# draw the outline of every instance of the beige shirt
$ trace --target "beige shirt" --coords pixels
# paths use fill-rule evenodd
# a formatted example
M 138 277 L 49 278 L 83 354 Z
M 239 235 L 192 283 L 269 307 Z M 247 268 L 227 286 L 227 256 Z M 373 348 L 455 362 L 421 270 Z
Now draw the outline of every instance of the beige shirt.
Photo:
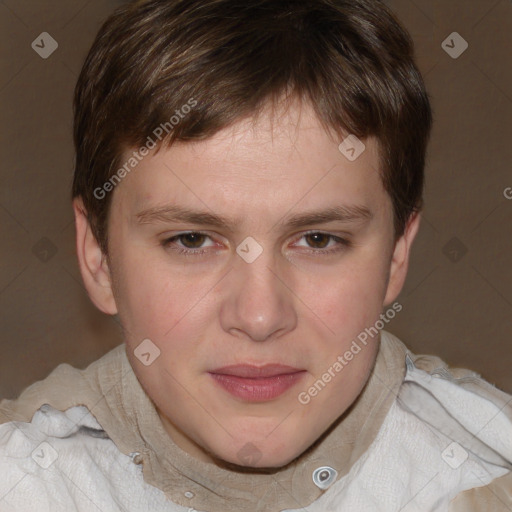
M 418 356 L 411 354 L 400 340 L 386 331 L 381 331 L 381 343 L 375 365 L 367 384 L 356 401 L 314 445 L 285 467 L 264 472 L 249 469 L 243 471 L 195 459 L 176 446 L 164 429 L 153 403 L 144 391 L 132 370 L 123 345 L 118 346 L 84 370 L 76 369 L 67 364 L 61 364 L 45 379 L 28 386 L 17 400 L 1 400 L 0 405 L 0 423 L 11 421 L 30 422 L 35 412 L 45 403 L 61 411 L 79 405 L 85 405 L 121 452 L 127 455 L 137 452 L 136 463 L 141 464 L 145 482 L 163 491 L 171 501 L 180 505 L 210 512 L 253 510 L 257 502 L 258 510 L 277 511 L 307 507 L 326 492 L 315 485 L 311 474 L 320 467 L 327 466 L 337 469 L 337 480 L 345 476 L 373 442 L 387 414 L 394 403 L 405 376 L 405 357 L 408 353 L 416 367 L 430 373 L 447 367 L 439 358 L 432 356 Z M 488 484 L 461 492 L 451 503 L 449 512 L 512 511 L 512 474 L 510 472 Z M 482 381 L 482 392 L 490 399 L 512 398 Z M 468 370 L 449 369 L 454 378 L 476 375 Z M 472 379 L 472 386 L 480 386 L 479 381 Z

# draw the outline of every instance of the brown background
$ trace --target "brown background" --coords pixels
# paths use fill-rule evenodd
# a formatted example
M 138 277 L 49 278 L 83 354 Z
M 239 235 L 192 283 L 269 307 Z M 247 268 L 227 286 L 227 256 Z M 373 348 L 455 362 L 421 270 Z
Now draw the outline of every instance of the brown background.
M 426 204 L 422 226 L 414 246 L 409 276 L 399 300 L 404 309 L 386 329 L 396 334 L 416 353 L 435 353 L 452 365 L 471 368 L 481 373 L 486 379 L 512 394 L 511 356 L 512 352 L 512 201 L 505 198 L 504 191 L 512 185 L 512 69 L 510 65 L 512 24 L 512 2 L 508 0 L 393 0 L 388 2 L 415 39 L 418 64 L 424 75 L 433 106 L 435 124 L 428 156 Z M 73 162 L 71 101 L 74 85 L 86 53 L 102 20 L 121 2 L 85 0 L 4 0 L 0 5 L 2 59 L 0 72 L 1 130 L 2 151 L 0 197 L 1 248 L 0 297 L 1 324 L 0 398 L 14 397 L 27 385 L 46 376 L 61 361 L 82 368 L 123 341 L 116 319 L 104 315 L 94 308 L 82 285 L 76 261 L 70 191 Z M 30 46 L 41 32 L 49 32 L 60 47 L 45 61 Z M 467 50 L 455 60 L 442 49 L 441 43 L 455 30 L 470 44 Z

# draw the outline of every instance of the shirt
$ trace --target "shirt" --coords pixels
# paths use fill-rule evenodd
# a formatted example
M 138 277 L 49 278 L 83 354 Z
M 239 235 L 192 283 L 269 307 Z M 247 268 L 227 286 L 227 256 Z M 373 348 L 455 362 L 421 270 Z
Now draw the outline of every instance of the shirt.
M 17 399 L 0 401 L 0 512 L 47 511 L 86 512 L 188 511 L 223 512 L 256 511 L 279 512 L 305 509 L 309 512 L 354 511 L 391 511 L 503 512 L 512 510 L 512 398 L 469 370 L 449 368 L 439 357 L 413 354 L 395 335 L 381 330 L 377 359 L 366 385 L 352 406 L 307 450 L 287 466 L 266 471 L 238 470 L 196 459 L 178 447 L 164 429 L 154 405 L 137 380 L 122 343 L 83 370 L 62 363 L 45 378 L 26 388 Z

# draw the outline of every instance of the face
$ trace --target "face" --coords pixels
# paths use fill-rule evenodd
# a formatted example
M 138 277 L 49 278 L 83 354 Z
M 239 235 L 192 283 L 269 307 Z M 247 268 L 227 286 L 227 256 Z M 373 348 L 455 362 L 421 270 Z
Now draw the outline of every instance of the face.
M 179 143 L 146 156 L 115 189 L 109 221 L 109 267 L 94 267 L 94 242 L 86 244 L 81 261 L 82 275 L 87 274 L 87 260 L 96 274 L 84 278 L 94 302 L 106 312 L 117 313 L 124 328 L 127 353 L 136 376 L 156 406 L 168 435 L 184 450 L 205 461 L 220 459 L 234 464 L 258 467 L 280 467 L 300 455 L 352 404 L 366 382 L 375 360 L 379 337 L 372 339 L 339 370 L 335 364 L 362 331 L 377 322 L 384 306 L 393 302 L 404 280 L 409 243 L 405 236 L 394 245 L 392 204 L 380 181 L 376 140 L 366 139 L 363 154 L 351 162 L 338 149 L 339 140 L 326 132 L 308 106 L 295 106 L 270 121 L 269 116 L 243 121 L 204 141 Z M 111 299 L 97 291 L 103 269 L 113 290 Z M 307 392 L 330 369 L 330 380 L 314 394 Z M 151 354 L 144 365 L 137 355 L 142 349 Z

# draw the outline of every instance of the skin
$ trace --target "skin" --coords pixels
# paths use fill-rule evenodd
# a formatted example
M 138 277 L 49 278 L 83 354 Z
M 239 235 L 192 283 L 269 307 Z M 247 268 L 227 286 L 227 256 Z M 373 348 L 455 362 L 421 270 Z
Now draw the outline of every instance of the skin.
M 81 199 L 74 200 L 79 264 L 90 298 L 101 311 L 111 315 L 118 314 L 124 329 L 127 354 L 136 376 L 156 407 L 166 431 L 178 446 L 199 459 L 214 463 L 221 461 L 255 467 L 281 467 L 299 456 L 354 402 L 366 382 L 376 358 L 380 337 L 375 337 L 305 406 L 297 398 L 327 371 L 363 329 L 375 324 L 381 314 L 398 296 L 406 276 L 411 245 L 419 226 L 419 214 L 411 216 L 404 235 L 394 243 L 392 205 L 378 174 L 379 164 L 376 139 L 365 139 L 366 150 L 352 163 L 338 150 L 339 139 L 325 131 L 309 106 L 296 103 L 272 119 L 266 110 L 259 118 L 242 120 L 204 141 L 179 143 L 146 156 L 115 189 L 109 221 L 109 258 L 104 257 L 88 225 Z M 307 370 L 300 382 L 277 398 L 266 402 L 252 403 L 231 396 L 213 380 L 208 371 L 230 364 L 280 363 Z M 168 204 L 179 205 L 237 219 L 231 232 L 224 227 L 165 221 L 137 223 L 136 214 L 144 209 Z M 297 228 L 283 227 L 280 222 L 300 213 L 340 205 L 364 205 L 374 214 L 370 220 L 334 221 Z M 150 366 L 143 366 L 133 351 L 147 337 L 162 351 Z M 235 250 L 248 235 L 254 238 L 264 250 L 254 262 L 246 263 Z M 181 237 L 165 248 L 161 242 L 187 230 L 205 233 L 205 238 Z M 250 443 L 257 448 L 252 461 L 242 460 L 238 452 Z M 177 253 L 179 247 L 205 252 L 187 257 Z M 351 247 L 340 246 L 328 234 L 351 240 Z M 328 255 L 324 252 L 337 247 L 341 250 Z M 310 231 L 328 235 L 307 236 Z

